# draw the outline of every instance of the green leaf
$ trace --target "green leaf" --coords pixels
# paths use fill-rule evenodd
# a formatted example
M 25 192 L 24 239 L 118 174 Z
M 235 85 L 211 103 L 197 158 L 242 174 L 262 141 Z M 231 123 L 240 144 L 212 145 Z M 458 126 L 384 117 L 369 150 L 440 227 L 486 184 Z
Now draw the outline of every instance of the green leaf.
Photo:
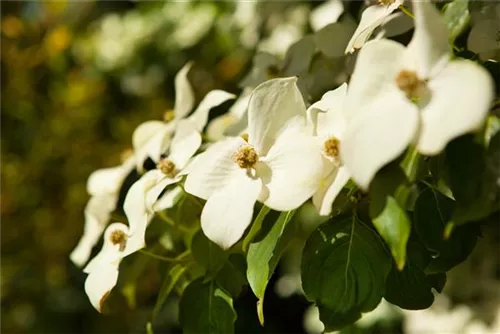
M 242 247 L 243 251 L 246 253 L 251 242 L 255 237 L 260 230 L 265 217 L 269 213 L 270 209 L 270 208 L 264 205 L 262 205 L 261 209 L 258 214 L 255 220 L 251 226 L 250 230 L 243 240 Z
M 446 278 L 446 273 L 438 273 L 434 274 L 431 274 L 427 275 L 427 277 L 431 285 L 436 291 L 440 293 L 443 291 L 446 282 L 447 276 Z
M 469 23 L 470 19 L 470 15 L 468 7 L 470 1 L 466 0 L 455 0 L 444 6 L 443 12 L 443 17 L 449 32 L 449 40 L 450 44 L 453 44 L 455 40 L 467 27 Z
M 326 331 L 337 330 L 361 317 L 361 313 L 371 311 L 378 305 L 385 291 L 385 281 L 391 268 L 391 259 L 385 248 L 383 243 L 375 232 L 353 216 L 342 216 L 321 225 L 312 233 L 305 246 L 302 259 L 302 285 L 307 298 L 317 304 L 320 310 L 320 319 L 324 323 Z
M 341 57 L 345 55 L 345 49 L 347 46 L 351 37 L 357 27 L 349 22 L 337 22 L 328 25 L 317 31 L 314 35 L 316 46 L 325 56 L 330 57 Z
M 371 200 L 369 208 L 370 217 L 376 229 L 388 245 L 399 270 L 403 269 L 406 259 L 406 247 L 411 231 L 411 222 L 406 213 L 396 199 L 397 197 L 402 198 L 401 201 L 405 201 L 407 197 L 404 193 L 406 185 L 406 179 L 403 172 L 398 166 L 394 168 L 385 168 L 378 173 L 370 188 L 370 194 Z
M 214 274 L 221 269 L 227 259 L 228 254 L 217 245 L 207 238 L 201 230 L 193 236 L 191 244 L 191 252 L 196 262 L 206 269 L 209 274 Z
M 479 233 L 479 226 L 470 224 L 456 227 L 453 231 L 448 239 L 445 238 L 446 227 L 452 216 L 455 206 L 455 202 L 432 188 L 425 187 L 416 201 L 413 221 L 416 233 L 427 249 L 435 253 L 435 257 L 431 261 L 426 269 L 429 274 L 434 273 L 445 272 L 466 259 L 475 247 Z
M 231 254 L 228 260 L 217 274 L 216 279 L 217 283 L 223 288 L 228 291 L 231 296 L 235 298 L 239 296 L 244 286 L 248 285 L 247 284 L 245 273 L 246 273 L 246 264 L 245 257 L 241 254 Z
M 281 212 L 278 219 L 274 222 L 276 214 L 272 214 L 268 215 L 262 228 L 261 232 L 249 246 L 247 257 L 247 278 L 251 288 L 255 295 L 260 299 L 263 299 L 268 282 L 276 267 L 281 256 L 288 245 L 290 240 L 293 236 L 293 229 L 289 228 L 289 223 L 296 210 L 293 211 Z
M 295 76 L 303 73 L 308 70 L 309 67 L 316 49 L 314 38 L 312 35 L 306 35 L 298 41 L 289 47 L 286 53 L 282 66 L 282 70 L 283 76 Z
M 232 298 L 228 294 L 218 287 L 214 281 L 203 283 L 202 279 L 197 279 L 187 286 L 181 298 L 179 306 L 179 320 L 184 333 L 234 333 L 234 323 L 236 319 L 236 314 L 234 310 Z
M 399 271 L 394 265 L 386 281 L 386 289 L 384 297 L 387 301 L 404 309 L 414 310 L 425 309 L 431 306 L 434 300 L 434 296 L 431 290 L 432 286 L 430 281 L 424 272 L 424 270 L 431 258 L 423 246 L 415 242 L 408 243 L 408 260 L 403 271 Z
M 169 270 L 160 288 L 157 300 L 154 307 L 152 314 L 152 319 L 154 320 L 158 314 L 165 301 L 168 297 L 179 280 L 187 269 L 185 265 L 181 264 L 177 264 L 173 267 L 167 269 Z

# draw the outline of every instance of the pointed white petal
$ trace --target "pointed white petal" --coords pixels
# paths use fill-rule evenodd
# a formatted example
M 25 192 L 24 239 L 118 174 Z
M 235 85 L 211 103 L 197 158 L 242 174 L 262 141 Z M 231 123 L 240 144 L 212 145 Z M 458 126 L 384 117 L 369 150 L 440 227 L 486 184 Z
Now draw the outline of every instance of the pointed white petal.
M 322 179 L 323 173 L 323 167 L 322 154 L 315 138 L 295 129 L 291 128 L 283 132 L 269 151 L 268 155 L 260 160 L 263 162 L 258 165 L 257 172 L 258 176 L 261 177 L 267 190 L 267 198 L 263 199 L 263 203 L 274 210 L 283 211 L 293 210 L 298 207 L 311 197 L 318 188 Z
M 220 189 L 226 185 L 235 173 L 238 173 L 241 169 L 235 162 L 233 157 L 240 147 L 248 144 L 242 138 L 238 137 L 226 139 L 211 146 L 203 153 L 197 156 L 196 160 L 191 163 L 189 167 L 189 172 L 184 185 L 186 192 L 206 200 L 216 191 Z
M 410 65 L 411 69 L 415 69 L 419 76 L 426 79 L 438 73 L 449 60 L 451 53 L 450 45 L 448 39 L 448 30 L 439 12 L 434 5 L 428 0 L 413 1 L 414 16 L 415 18 L 415 31 L 412 39 L 407 48 L 407 61 Z
M 326 216 L 331 214 L 332 205 L 335 199 L 350 178 L 350 174 L 345 166 L 341 166 L 340 168 L 333 168 L 327 177 L 323 181 L 320 187 L 313 197 L 313 203 L 317 209 L 320 215 Z
M 399 7 L 403 1 L 395 1 L 394 3 L 388 6 L 381 5 L 377 5 L 371 6 L 365 9 L 362 14 L 360 22 L 357 28 L 347 46 L 345 52 L 350 53 L 357 49 L 361 48 L 366 42 L 370 37 L 375 29 L 382 24 L 387 17 L 395 10 Z
M 177 169 L 179 170 L 184 168 L 189 160 L 197 151 L 201 144 L 202 140 L 201 136 L 194 126 L 192 122 L 184 120 L 181 120 L 178 124 L 176 132 L 172 140 L 170 149 L 170 153 L 168 158 L 175 164 Z
M 389 86 L 394 86 L 396 74 L 403 68 L 403 59 L 405 54 L 405 50 L 404 46 L 393 41 L 385 40 L 375 40 L 367 43 L 359 53 L 354 71 L 349 84 L 348 95 L 346 101 L 346 116 L 350 118 L 355 116 L 358 110 L 371 101 L 378 98 L 379 95 L 387 91 Z
M 175 80 L 175 101 L 174 110 L 176 119 L 181 119 L 185 117 L 192 109 L 195 101 L 194 93 L 188 79 L 187 75 L 193 64 L 192 62 L 188 62 L 176 75 Z
M 143 175 L 140 179 L 133 184 L 128 191 L 124 201 L 123 207 L 125 214 L 126 214 L 130 229 L 130 234 L 136 233 L 136 229 L 145 230 L 148 222 L 150 221 L 151 217 L 154 213 L 149 209 L 146 200 L 147 192 L 161 180 L 165 178 L 165 176 L 160 170 L 152 170 Z
M 317 31 L 331 23 L 337 22 L 337 21 L 340 16 L 344 11 L 344 6 L 341 0 L 330 0 L 316 7 L 311 13 L 309 20 L 313 31 Z
M 289 120 L 297 116 L 305 117 L 306 108 L 301 94 L 296 84 L 298 78 L 294 77 L 287 78 L 273 79 L 260 84 L 253 92 L 250 98 L 248 110 L 248 127 L 249 143 L 253 145 L 260 154 L 265 155 L 273 144 L 279 134 Z
M 428 83 L 431 91 L 431 97 L 429 102 L 423 109 L 421 115 L 422 121 L 420 134 L 417 146 L 419 152 L 428 155 L 435 155 L 442 151 L 449 141 L 463 134 L 477 130 L 483 123 L 487 115 L 494 92 L 494 83 L 488 72 L 482 67 L 473 62 L 466 60 L 457 60 L 449 63 L 439 74 Z
M 135 129 L 132 138 L 132 142 L 135 151 L 146 145 L 149 140 L 166 125 L 163 121 L 154 121 L 148 121 L 141 124 Z
M 90 195 L 95 196 L 100 196 L 98 195 L 117 193 L 121 187 L 123 180 L 126 176 L 120 165 L 116 167 L 101 169 L 94 171 L 89 177 L 87 183 L 87 191 Z
M 176 122 L 173 121 L 168 123 L 159 122 L 163 125 L 160 127 L 155 126 L 149 133 L 149 138 L 141 133 L 147 131 L 149 126 L 145 126 L 144 130 L 139 127 L 136 131 L 140 130 L 141 136 L 141 141 L 134 141 L 134 153 L 136 160 L 138 171 L 144 170 L 142 166 L 145 160 L 149 157 L 155 162 L 158 162 L 161 156 L 168 148 L 171 136 L 175 130 L 176 126 Z
M 254 206 L 262 187 L 261 179 L 249 177 L 244 169 L 240 169 L 238 172 L 233 174 L 229 182 L 223 187 L 219 189 L 210 196 L 203 209 L 201 217 L 201 226 L 203 231 L 208 238 L 224 249 L 228 249 L 239 240 L 250 223 L 252 218 Z
M 157 201 L 153 206 L 153 210 L 156 212 L 171 208 L 175 205 L 180 198 L 182 196 L 183 192 L 182 188 L 180 186 L 176 186 L 172 189 L 166 191 Z
M 378 170 L 401 154 L 416 136 L 419 125 L 419 116 L 417 107 L 410 103 L 402 93 L 395 90 L 389 91 L 357 114 L 355 118 L 349 121 L 340 146 L 341 159 L 349 171 L 353 179 L 365 191 Z
M 97 267 L 89 274 L 85 282 L 85 291 L 91 303 L 97 311 L 102 312 L 102 307 L 107 297 L 112 289 L 116 285 L 118 278 L 118 266 L 109 264 L 105 264 Z
M 220 116 L 212 120 L 208 125 L 206 132 L 208 137 L 210 141 L 215 141 L 219 140 L 223 138 L 230 127 L 236 124 L 245 117 L 245 120 L 247 116 L 246 114 L 251 91 L 246 88 L 235 102 L 233 106 L 229 109 L 228 113 Z M 245 122 L 245 128 L 246 126 L 246 120 Z
M 345 121 L 346 123 L 344 112 L 345 112 L 344 101 L 347 95 L 347 84 L 345 83 L 334 90 L 326 92 L 322 97 L 321 100 L 315 103 L 308 108 L 308 118 L 312 124 L 313 130 L 313 134 L 324 137 L 325 136 L 334 136 L 341 139 L 345 126 Z
M 191 116 L 190 115 L 188 119 L 193 121 L 196 125 L 197 131 L 201 132 L 207 123 L 210 110 L 215 107 L 227 101 L 227 100 L 235 98 L 235 95 L 221 90 L 212 90 L 205 96 Z
M 177 175 L 173 178 L 165 176 L 157 181 L 157 183 L 148 190 L 146 194 L 146 207 L 148 212 L 154 212 L 153 208 L 160 195 L 165 189 L 168 186 L 174 184 L 178 182 L 182 179 L 182 175 Z
M 123 249 L 120 245 L 112 243 L 111 238 L 112 234 L 117 231 L 121 231 L 124 235 L 128 235 L 129 231 L 128 227 L 124 224 L 120 223 L 112 223 L 107 227 L 103 237 L 103 244 L 102 248 L 98 254 L 89 262 L 83 270 L 86 273 L 90 273 L 94 271 L 99 267 L 103 265 L 113 265 L 118 266 L 120 262 L 123 257 Z

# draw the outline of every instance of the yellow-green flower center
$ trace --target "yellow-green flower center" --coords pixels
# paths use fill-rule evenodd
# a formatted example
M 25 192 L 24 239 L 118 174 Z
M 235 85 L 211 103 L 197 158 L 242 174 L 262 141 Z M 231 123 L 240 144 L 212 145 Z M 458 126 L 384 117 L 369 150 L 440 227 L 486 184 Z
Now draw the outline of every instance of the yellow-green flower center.
M 407 70 L 402 70 L 396 75 L 395 80 L 396 84 L 399 89 L 404 92 L 408 99 L 413 100 L 417 99 L 421 96 L 426 85 L 426 82 L 418 77 L 417 73 L 415 71 Z
M 253 168 L 257 162 L 259 158 L 258 154 L 257 153 L 253 147 L 248 145 L 249 146 L 244 146 L 239 149 L 235 154 L 233 158 L 234 160 L 240 168 L 249 169 L 249 168 Z
M 175 117 L 175 111 L 171 109 L 170 109 L 165 112 L 163 117 L 165 122 L 169 122 L 173 120 Z
M 168 177 L 174 177 L 177 171 L 176 169 L 176 165 L 170 160 L 166 158 L 162 159 L 161 159 L 157 165 L 157 168 Z
M 113 245 L 119 245 L 119 250 L 122 251 L 125 249 L 127 241 L 127 235 L 121 230 L 114 230 L 110 235 L 109 239 Z
M 335 137 L 330 137 L 324 142 L 324 146 L 323 149 L 326 155 L 333 158 L 337 158 L 339 157 L 339 153 L 340 141 Z

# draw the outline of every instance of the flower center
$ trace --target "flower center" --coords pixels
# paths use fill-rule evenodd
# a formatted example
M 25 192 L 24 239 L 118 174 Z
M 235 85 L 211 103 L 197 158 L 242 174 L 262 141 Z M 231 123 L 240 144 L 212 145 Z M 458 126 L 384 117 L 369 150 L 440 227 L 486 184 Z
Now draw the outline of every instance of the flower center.
M 167 176 L 170 177 L 174 177 L 177 171 L 176 170 L 176 165 L 170 160 L 166 158 L 162 159 L 161 159 L 157 165 L 157 168 Z
M 175 117 L 175 111 L 171 109 L 168 109 L 164 114 L 163 118 L 165 122 L 169 122 L 173 120 Z
M 388 6 L 394 3 L 396 1 L 394 0 L 378 0 L 377 3 L 382 6 Z
M 113 245 L 119 245 L 119 250 L 122 251 L 125 249 L 127 241 L 127 237 L 125 233 L 123 231 L 119 230 L 114 230 L 110 235 L 109 239 Z
M 340 141 L 335 137 L 331 137 L 325 141 L 323 149 L 326 155 L 333 158 L 338 158 L 339 156 L 339 151 Z
M 244 168 L 246 169 L 253 168 L 257 162 L 259 158 L 258 154 L 252 146 L 243 146 L 236 152 L 233 158 L 240 168 Z
M 399 89 L 404 92 L 408 99 L 413 100 L 419 98 L 422 94 L 425 87 L 426 83 L 425 81 L 420 79 L 415 71 L 405 70 L 401 70 L 397 75 L 395 79 L 396 83 Z

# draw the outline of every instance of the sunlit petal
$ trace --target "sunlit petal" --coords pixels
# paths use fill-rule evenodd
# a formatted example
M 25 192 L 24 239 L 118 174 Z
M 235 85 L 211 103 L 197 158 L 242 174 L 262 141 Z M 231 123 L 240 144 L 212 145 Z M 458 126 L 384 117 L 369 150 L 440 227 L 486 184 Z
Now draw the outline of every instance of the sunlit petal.
M 194 105 L 195 100 L 194 93 L 188 79 L 187 75 L 193 64 L 192 62 L 187 62 L 176 75 L 175 80 L 175 103 L 174 108 L 175 114 L 175 118 L 178 119 L 184 118 L 192 109 Z

